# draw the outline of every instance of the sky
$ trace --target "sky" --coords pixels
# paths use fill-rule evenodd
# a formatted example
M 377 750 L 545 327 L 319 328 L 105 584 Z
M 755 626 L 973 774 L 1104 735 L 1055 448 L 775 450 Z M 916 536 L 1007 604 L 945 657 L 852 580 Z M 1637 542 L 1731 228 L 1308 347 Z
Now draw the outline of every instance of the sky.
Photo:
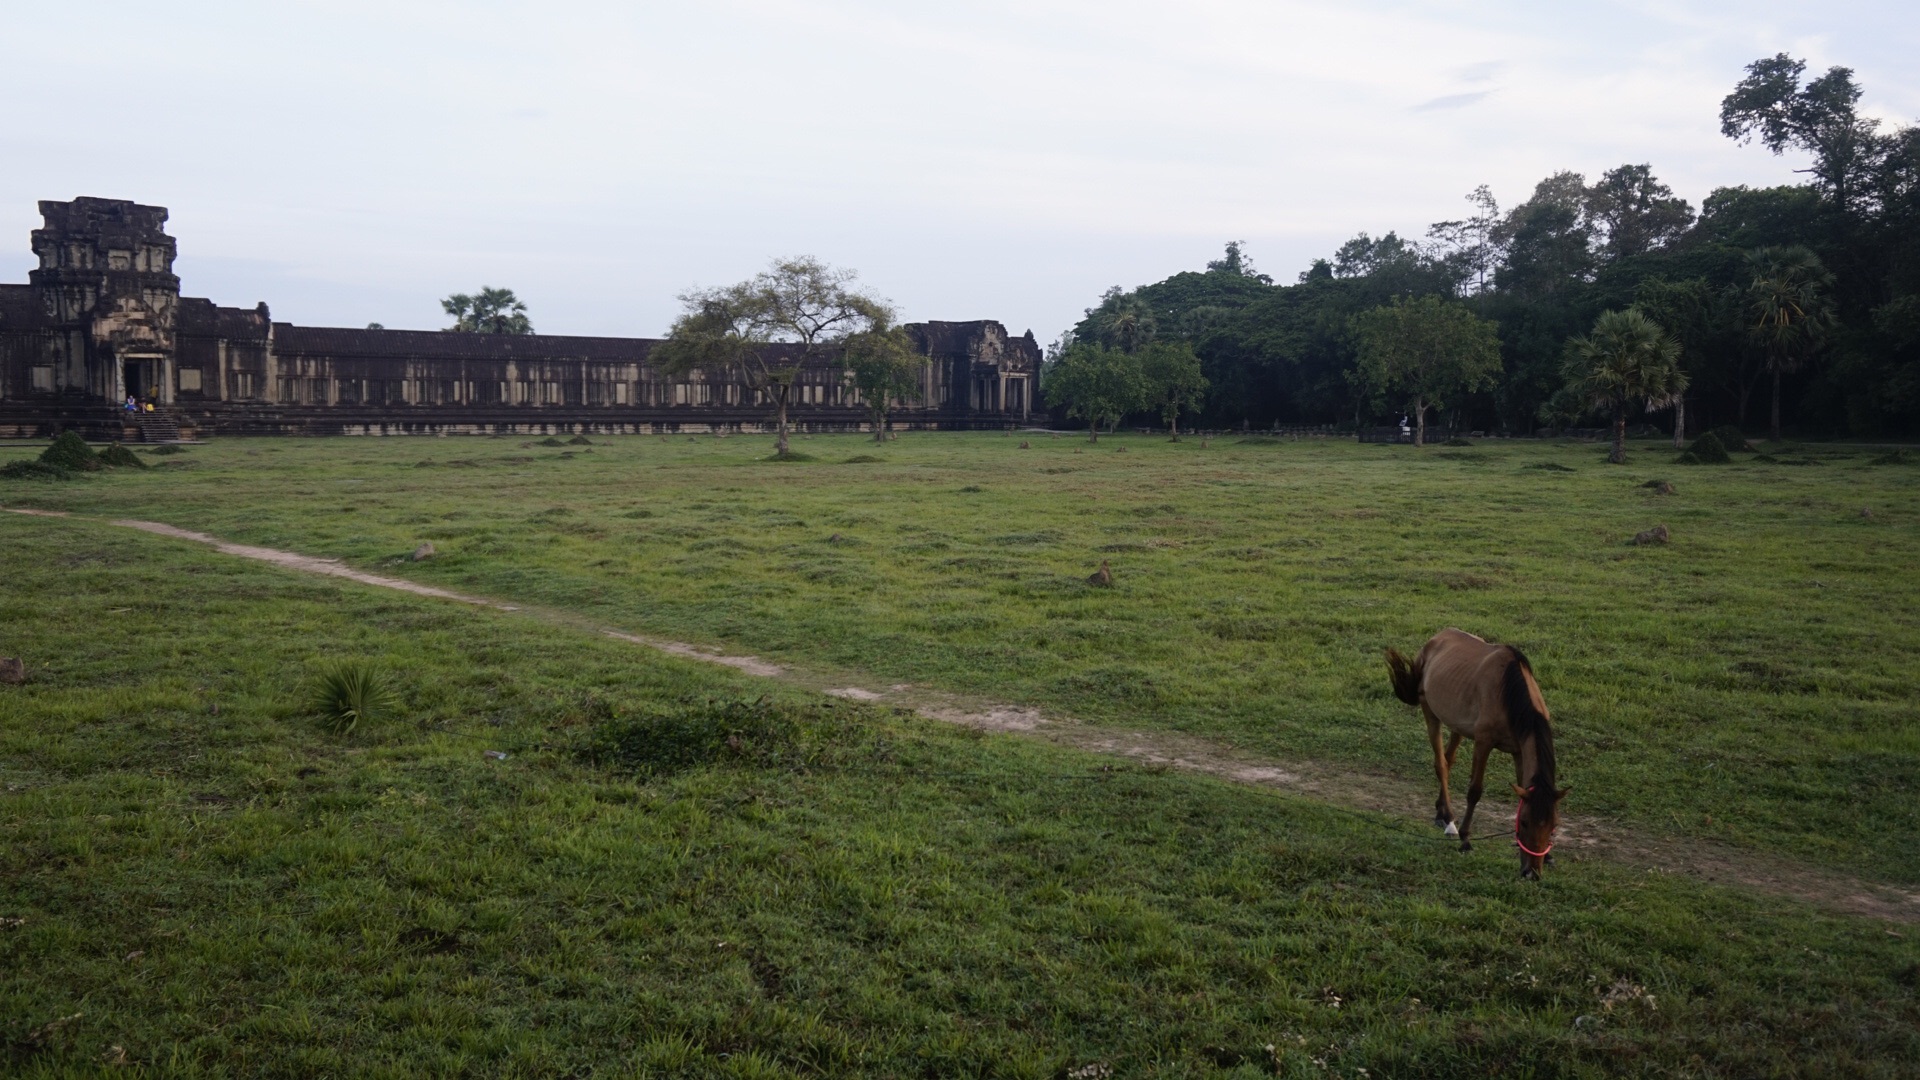
M 1217 259 L 1226 240 L 1243 240 L 1256 267 L 1284 282 L 1359 231 L 1420 236 L 1430 222 L 1466 215 L 1465 194 L 1484 182 L 1509 207 L 1549 173 L 1643 162 L 1695 206 L 1716 186 L 1791 183 L 1804 162 L 1721 137 L 1717 106 L 1751 61 L 1780 52 L 1857 71 L 1867 112 L 1894 124 L 1920 120 L 1920 10 L 1900 2 L 1375 2 L 1052 0 L 704 0 L 700 3 L 474 2 L 197 3 L 72 5 L 0 0 L 0 282 L 24 282 L 39 200 L 94 195 L 168 206 L 184 293 L 242 307 L 266 300 L 276 319 L 312 325 L 444 327 L 439 297 L 492 284 L 516 289 L 540 332 L 632 336 L 663 334 L 687 289 L 745 280 L 776 257 L 806 254 L 850 269 L 909 320 L 991 318 L 1052 341 L 1112 284 L 1130 288 Z

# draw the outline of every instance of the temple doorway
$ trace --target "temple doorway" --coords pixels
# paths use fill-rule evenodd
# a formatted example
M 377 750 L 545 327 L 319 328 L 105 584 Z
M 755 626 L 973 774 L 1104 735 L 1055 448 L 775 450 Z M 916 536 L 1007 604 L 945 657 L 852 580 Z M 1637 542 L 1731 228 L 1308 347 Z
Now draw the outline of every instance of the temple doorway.
M 144 364 L 138 361 L 124 361 L 123 366 L 123 376 L 126 395 L 143 400 L 147 397 L 148 387 L 143 373 Z

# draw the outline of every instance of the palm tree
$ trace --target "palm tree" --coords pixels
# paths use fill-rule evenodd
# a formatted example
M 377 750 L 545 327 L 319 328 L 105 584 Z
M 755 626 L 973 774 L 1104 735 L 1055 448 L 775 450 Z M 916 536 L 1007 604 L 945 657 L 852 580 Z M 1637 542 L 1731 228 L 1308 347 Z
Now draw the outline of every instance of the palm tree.
M 455 318 L 455 324 L 445 329 L 456 332 L 502 334 L 533 334 L 526 306 L 511 289 L 483 286 L 478 294 L 454 294 L 442 300 L 443 311 Z
M 1800 245 L 1756 249 L 1747 256 L 1755 275 L 1748 289 L 1749 328 L 1765 351 L 1772 378 L 1771 441 L 1781 441 L 1781 374 L 1800 369 L 1817 351 L 1833 325 L 1833 307 L 1829 297 L 1836 280 L 1812 251 Z
M 1660 326 L 1637 309 L 1603 312 L 1588 336 L 1570 339 L 1562 368 L 1571 388 L 1597 407 L 1610 408 L 1613 424 L 1613 446 L 1608 461 L 1617 464 L 1625 463 L 1625 427 L 1628 407 L 1635 401 L 1644 401 L 1649 409 L 1670 406 L 1684 393 L 1688 379 L 1679 364 L 1680 347 Z

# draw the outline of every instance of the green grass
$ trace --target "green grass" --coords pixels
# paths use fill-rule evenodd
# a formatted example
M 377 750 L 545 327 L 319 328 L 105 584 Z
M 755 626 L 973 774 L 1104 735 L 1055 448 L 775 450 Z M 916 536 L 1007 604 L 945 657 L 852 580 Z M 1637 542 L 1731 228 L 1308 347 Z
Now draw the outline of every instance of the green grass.
M 0 1070 L 27 1077 L 86 1074 L 119 1057 L 156 1075 L 1056 1076 L 1099 1063 L 1118 1076 L 1401 1075 L 1899 1075 L 1920 1053 L 1920 951 L 1880 925 L 1587 861 L 1523 885 L 1506 857 L 1459 856 L 1417 824 L 896 716 L 884 710 L 779 691 L 756 707 L 769 683 L 528 618 L 293 574 L 106 525 L 0 516 L 9 573 L 0 600 L 0 651 L 28 657 L 31 680 L 0 695 Z M 390 665 L 403 705 L 395 719 L 338 736 L 307 708 L 309 675 L 355 658 Z M 635 731 L 678 718 L 667 771 L 607 751 L 637 745 Z M 710 737 L 715 724 L 769 737 L 732 756 Z
M 887 444 L 884 462 L 842 463 L 869 443 L 854 435 L 796 440 L 818 462 L 765 463 L 766 438 L 625 437 L 562 453 L 507 439 L 228 440 L 167 459 L 148 472 L 48 484 L 0 481 L 0 501 L 139 516 L 380 568 L 429 539 L 442 555 L 398 571 L 420 580 L 579 611 L 625 627 L 731 646 L 804 665 L 992 695 L 1104 722 L 1202 733 L 1275 758 L 1307 757 L 1390 772 L 1417 783 L 1429 774 L 1421 725 L 1391 698 L 1379 657 L 1387 644 L 1410 650 L 1448 624 L 1521 645 L 1532 657 L 1557 721 L 1572 814 L 1599 814 L 1660 834 L 1776 849 L 1894 884 L 1920 881 L 1920 682 L 1920 469 L 1872 464 L 1880 450 L 1821 444 L 1775 450 L 1821 463 L 1675 467 L 1669 446 L 1635 442 L 1628 467 L 1605 466 L 1601 445 L 1485 441 L 1467 450 L 1242 439 L 1038 439 L 1024 452 L 1013 435 L 918 434 Z M 1625 541 L 1657 522 L 1671 527 L 1671 546 L 1633 549 Z M 1089 590 L 1082 581 L 1103 557 L 1113 562 L 1115 589 Z M 1679 493 L 1660 497 L 1641 484 L 1672 479 Z

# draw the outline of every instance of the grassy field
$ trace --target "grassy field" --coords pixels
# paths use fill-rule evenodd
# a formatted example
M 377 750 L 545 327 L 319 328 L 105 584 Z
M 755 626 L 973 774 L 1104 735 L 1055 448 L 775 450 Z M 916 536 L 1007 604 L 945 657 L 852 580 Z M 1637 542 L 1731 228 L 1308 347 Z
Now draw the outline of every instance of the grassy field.
M 137 1070 L 167 1076 L 1264 1076 L 1902 1075 L 1920 1055 L 1920 949 L 1882 925 L 1593 862 L 1523 885 L 1506 858 L 1458 857 L 1416 822 L 1335 811 L 1312 802 L 778 691 L 765 708 L 798 725 L 782 757 L 718 750 L 709 764 L 658 774 L 604 750 L 626 732 L 683 729 L 771 684 L 528 618 L 303 576 L 103 524 L 0 515 L 0 652 L 30 657 L 32 681 L 0 690 L 0 1072 L 33 1078 Z M 471 444 L 289 444 L 195 450 L 191 468 L 33 492 L 35 499 L 113 508 L 376 560 L 426 532 L 408 514 L 494 525 L 519 560 L 443 526 L 444 578 L 646 614 L 643 585 L 604 566 L 568 575 L 561 549 L 638 547 L 641 531 L 705 519 L 726 486 L 823 505 L 832 473 L 728 465 L 735 445 L 648 444 L 528 465 L 538 497 L 440 485 L 443 468 L 378 473 L 366 455 L 476 452 Z M 958 593 L 1035 588 L 1013 623 L 1071 607 L 1120 626 L 1158 589 L 1178 595 L 1164 553 L 1205 549 L 1114 553 L 1123 586 L 1111 597 L 1072 593 L 1076 555 L 1001 554 L 1031 572 L 925 569 Z M 378 657 L 398 674 L 403 715 L 336 736 L 304 713 L 302 685 L 326 661 Z M 801 561 L 857 563 L 801 534 L 862 529 L 867 557 L 906 543 L 872 523 L 770 524 L 765 508 L 741 515 L 776 565 L 690 580 L 736 590 Z M 964 464 L 926 464 L 935 480 L 841 511 L 962 536 L 958 513 L 910 514 L 912 500 L 945 507 Z M 875 616 L 865 635 L 895 628 L 900 670 L 937 671 L 938 611 Z M 524 522 L 593 517 L 590 470 L 602 471 L 605 536 Z M 1155 721 L 1230 728 L 1236 715 L 1195 706 Z M 1294 449 L 1246 448 L 1234 473 L 1257 475 Z M 791 573 L 793 593 L 762 597 L 770 617 L 824 584 Z M 691 594 L 667 589 L 658 621 L 693 620 Z M 1354 706 L 1350 715 L 1397 739 L 1404 717 Z M 887 570 L 929 558 L 889 553 L 866 587 L 894 595 Z M 1114 518 L 1080 513 L 1051 527 L 1101 535 Z M 1214 600 L 1159 611 L 1160 620 L 1213 618 Z M 1082 477 L 1080 499 L 1143 499 Z M 1281 651 L 1277 643 L 1210 637 L 1209 649 Z M 661 558 L 652 541 L 617 564 L 629 574 Z M 739 630 L 772 644 L 777 628 L 737 612 Z M 956 457 L 999 453 L 992 440 L 954 440 Z M 841 656 L 834 645 L 789 638 L 792 653 Z M 1121 699 L 1092 693 L 1066 699 L 1123 714 Z M 1256 561 L 1263 576 L 1286 582 L 1284 555 Z M 680 495 L 645 489 L 662 463 Z M 386 489 L 340 496 L 354 477 Z M 1349 476 L 1373 465 L 1333 456 Z
M 398 572 L 423 581 L 587 613 L 609 623 L 857 674 L 993 695 L 1096 721 L 1200 733 L 1276 759 L 1304 757 L 1419 778 L 1429 776 L 1422 726 L 1390 696 L 1378 656 L 1386 644 L 1409 650 L 1448 624 L 1521 645 L 1531 656 L 1555 715 L 1572 814 L 1599 814 L 1653 833 L 1783 851 L 1883 882 L 1920 882 L 1920 578 L 1920 467 L 1872 464 L 1881 451 L 1839 446 L 1785 447 L 1779 462 L 1683 467 L 1658 443 L 1635 444 L 1628 467 L 1604 466 L 1598 445 L 1504 442 L 1428 450 L 1324 441 L 1033 438 L 995 434 L 908 435 L 881 448 L 855 435 L 797 440 L 813 462 L 768 464 L 766 438 L 629 437 L 561 447 L 508 439 L 226 440 L 131 471 L 64 484 L 0 483 L 0 502 L 152 519 L 378 568 L 429 540 L 441 556 Z M 1658 521 L 1672 528 L 1671 546 L 1636 549 L 1624 541 Z M 1097 591 L 1082 578 L 1109 559 L 1117 586 Z M 1668 497 L 1640 485 L 1661 478 L 1679 487 Z

